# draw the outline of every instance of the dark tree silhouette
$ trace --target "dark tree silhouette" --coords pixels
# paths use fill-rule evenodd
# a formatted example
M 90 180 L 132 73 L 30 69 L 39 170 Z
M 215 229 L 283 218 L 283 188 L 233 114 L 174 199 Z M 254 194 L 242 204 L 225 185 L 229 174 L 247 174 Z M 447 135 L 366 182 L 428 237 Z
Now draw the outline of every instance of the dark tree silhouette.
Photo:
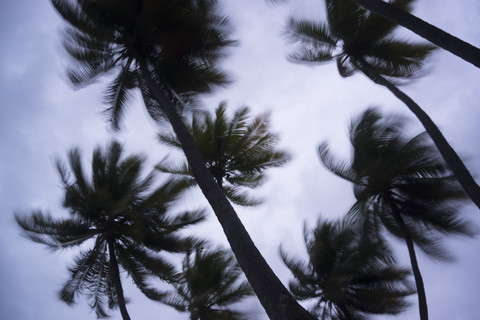
M 290 158 L 287 152 L 275 149 L 278 142 L 278 137 L 269 131 L 269 123 L 268 114 L 264 114 L 251 119 L 249 113 L 249 109 L 245 107 L 238 109 L 231 118 L 228 117 L 226 102 L 221 102 L 215 112 L 214 118 L 209 114 L 203 114 L 199 116 L 194 116 L 188 128 L 207 166 L 215 180 L 224 191 L 228 199 L 234 203 L 244 206 L 251 206 L 261 204 L 261 200 L 250 195 L 246 190 L 255 188 L 264 183 L 266 178 L 265 169 L 283 166 Z M 171 165 L 164 161 L 156 166 L 161 171 L 185 176 L 189 180 L 193 179 L 191 169 L 186 162 L 179 165 Z M 181 149 L 181 144 L 175 136 L 167 132 L 159 133 L 159 138 L 162 143 Z
M 74 148 L 69 154 L 69 171 L 62 163 L 58 162 L 58 169 L 65 193 L 63 207 L 68 210 L 70 217 L 57 219 L 36 209 L 30 216 L 15 216 L 17 222 L 29 239 L 46 245 L 53 250 L 75 247 L 82 249 L 69 269 L 70 276 L 59 294 L 60 299 L 71 305 L 79 293 L 85 295 L 99 318 L 108 317 L 105 306 L 112 308 L 118 305 L 123 319 L 130 319 L 125 303 L 120 274 L 120 267 L 124 269 L 143 293 L 151 299 L 158 300 L 163 297 L 163 293 L 152 288 L 147 281 L 150 275 L 154 273 L 164 280 L 171 281 L 175 271 L 174 266 L 168 262 L 161 252 L 182 252 L 199 241 L 193 238 L 181 237 L 177 232 L 186 226 L 204 220 L 204 211 L 186 211 L 172 216 L 169 210 L 173 203 L 188 185 L 180 181 L 169 180 L 152 190 L 153 173 L 142 179 L 141 174 L 144 158 L 137 156 L 124 157 L 121 145 L 113 141 L 104 152 L 99 148 L 94 151 L 92 161 L 92 178 L 88 179 L 81 163 L 80 151 Z
M 235 259 L 231 253 L 227 251 L 205 251 L 202 249 L 198 249 L 194 252 L 190 251 L 184 259 L 182 270 L 177 280 L 173 284 L 176 290 L 168 292 L 161 301 L 181 312 L 189 312 L 191 320 L 243 320 L 249 318 L 246 312 L 235 310 L 231 305 L 240 301 L 249 296 L 254 294 L 248 282 L 239 282 L 242 272 Z
M 315 301 L 310 311 L 320 319 L 351 320 L 366 319 L 367 316 L 375 314 L 397 314 L 404 310 L 408 305 L 404 298 L 414 293 L 407 280 L 409 273 L 408 269 L 396 267 L 393 256 L 388 247 L 381 241 L 364 238 L 352 219 L 345 218 L 332 222 L 320 219 L 313 230 L 304 230 L 304 235 L 308 256 L 308 261 L 291 258 L 281 249 L 281 258 L 292 272 L 295 278 L 290 284 L 290 289 L 296 298 L 302 300 Z
M 423 281 L 418 265 L 414 245 L 418 247 L 430 257 L 435 259 L 444 260 L 452 258 L 441 245 L 441 238 L 446 235 L 473 235 L 473 230 L 468 222 L 458 216 L 461 201 L 465 199 L 465 195 L 424 132 L 410 139 L 404 133 L 405 121 L 398 117 L 384 117 L 375 109 L 367 109 L 360 117 L 352 122 L 350 129 L 350 140 L 353 148 L 352 161 L 343 162 L 333 159 L 326 143 L 319 146 L 319 154 L 323 163 L 330 171 L 354 184 L 354 193 L 357 200 L 348 214 L 357 220 L 359 225 L 364 226 L 364 234 L 381 236 L 383 230 L 405 241 L 409 252 L 411 264 L 417 287 L 420 316 L 422 320 L 428 319 L 427 303 Z
M 410 109 L 420 121 L 434 142 L 445 161 L 454 174 L 469 197 L 480 209 L 480 188 L 460 158 L 447 141 L 436 125 L 420 106 L 394 84 L 401 79 L 408 79 L 413 77 L 421 70 L 424 60 L 431 54 L 435 47 L 429 44 L 421 43 L 414 43 L 398 40 L 393 33 L 397 26 L 391 22 L 367 11 L 357 5 L 351 0 L 326 0 L 328 24 L 292 19 L 289 24 L 288 30 L 292 39 L 300 43 L 300 49 L 289 57 L 295 62 L 322 63 L 327 61 L 336 60 L 339 72 L 344 77 L 348 77 L 359 71 L 363 72 L 366 76 L 376 83 L 386 87 Z M 411 4 L 415 0 L 394 0 L 391 4 L 408 12 L 411 10 Z
M 181 0 L 177 1 L 133 0 L 52 0 L 54 7 L 68 24 L 64 36 L 64 45 L 73 60 L 69 75 L 71 81 L 78 87 L 90 84 L 105 74 L 113 78 L 106 92 L 107 103 L 110 107 L 106 111 L 111 117 L 113 126 L 117 128 L 132 89 L 140 88 L 146 108 L 154 119 L 167 118 L 179 140 L 197 182 L 213 209 L 223 229 L 231 247 L 242 269 L 271 319 L 308 319 L 311 315 L 300 306 L 273 272 L 254 244 L 230 203 L 206 167 L 201 155 L 178 113 L 178 109 L 186 106 L 180 101 L 183 96 L 209 91 L 215 86 L 224 84 L 228 81 L 224 73 L 216 67 L 218 60 L 225 55 L 225 48 L 233 43 L 228 38 L 228 19 L 218 14 L 215 0 Z
M 409 13 L 411 11 L 403 10 L 391 2 L 387 2 L 380 0 L 353 0 L 358 4 L 371 12 L 391 21 L 408 29 L 436 45 L 448 51 L 466 61 L 480 68 L 480 48 L 474 46 L 415 16 Z

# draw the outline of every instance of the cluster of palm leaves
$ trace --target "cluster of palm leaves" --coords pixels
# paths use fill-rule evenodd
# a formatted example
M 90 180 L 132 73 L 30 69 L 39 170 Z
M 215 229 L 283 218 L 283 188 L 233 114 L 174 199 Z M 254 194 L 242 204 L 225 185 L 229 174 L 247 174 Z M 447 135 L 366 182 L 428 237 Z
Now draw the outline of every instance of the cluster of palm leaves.
M 178 279 L 174 284 L 174 289 L 166 294 L 162 301 L 166 304 L 171 306 L 181 312 L 189 312 L 191 320 L 236 320 L 249 319 L 248 313 L 244 311 L 239 311 L 228 307 L 253 294 L 251 286 L 245 281 L 239 283 L 238 280 L 242 273 L 232 254 L 228 251 L 209 251 L 198 249 L 194 251 L 190 251 L 186 256 L 183 262 L 182 271 Z
M 308 257 L 308 261 L 304 262 L 298 259 L 289 257 L 284 250 L 280 251 L 282 259 L 291 271 L 295 278 L 290 284 L 290 289 L 297 299 L 314 302 L 311 311 L 320 319 L 362 319 L 371 314 L 396 314 L 404 310 L 408 304 L 403 299 L 414 292 L 406 278 L 409 274 L 408 269 L 393 266 L 395 261 L 390 250 L 382 241 L 369 239 L 356 227 L 353 219 L 348 217 L 334 222 L 319 220 L 316 227 L 312 231 L 304 230 L 304 234 Z
M 275 148 L 279 139 L 275 134 L 271 133 L 267 114 L 257 116 L 250 121 L 249 109 L 245 107 L 241 108 L 234 113 L 230 120 L 227 115 L 227 102 L 223 102 L 216 108 L 214 119 L 208 114 L 192 117 L 192 121 L 188 128 L 209 170 L 217 183 L 223 190 L 228 199 L 234 203 L 244 206 L 251 206 L 260 204 L 261 200 L 249 195 L 246 190 L 256 188 L 263 184 L 266 178 L 265 169 L 283 166 L 290 158 L 287 152 Z M 196 182 L 187 161 L 177 166 L 162 162 L 155 167 L 161 171 L 182 176 L 194 183 Z M 181 150 L 181 145 L 177 138 L 168 132 L 158 134 L 160 142 Z
M 125 157 L 122 146 L 117 142 L 112 142 L 104 152 L 99 147 L 94 151 L 92 159 L 91 178 L 87 178 L 78 148 L 70 151 L 68 168 L 58 160 L 57 165 L 65 193 L 62 204 L 69 214 L 69 218 L 54 218 L 50 214 L 35 210 L 30 216 L 16 215 L 16 220 L 28 238 L 55 250 L 77 247 L 81 249 L 69 271 L 70 276 L 59 293 L 60 299 L 69 304 L 74 303 L 77 295 L 85 295 L 98 318 L 107 317 L 106 305 L 110 308 L 118 306 L 124 319 L 130 319 L 123 291 L 120 270 L 124 269 L 139 289 L 150 299 L 167 303 L 168 294 L 155 288 L 153 280 L 158 279 L 176 286 L 205 286 L 205 290 L 213 290 L 211 294 L 217 296 L 218 300 L 202 300 L 205 293 L 193 291 L 184 303 L 198 309 L 218 311 L 212 307 L 219 305 L 223 307 L 222 312 L 236 314 L 227 307 L 252 293 L 246 282 L 235 288 L 241 273 L 233 257 L 224 251 L 215 251 L 205 255 L 198 251 L 193 263 L 188 256 L 182 274 L 178 272 L 176 266 L 167 259 L 166 253 L 184 253 L 206 245 L 205 241 L 180 233 L 183 228 L 202 221 L 205 217 L 205 210 L 194 210 L 172 213 L 175 202 L 190 185 L 184 180 L 170 179 L 153 188 L 155 170 L 145 177 L 141 177 L 145 159 L 137 155 Z M 198 312 L 189 306 L 192 316 Z M 208 319 L 227 319 L 220 317 L 210 317 Z M 214 275 L 214 269 L 221 273 Z M 242 318 L 231 316 L 232 320 Z M 202 316 L 194 319 L 206 319 Z
M 69 153 L 69 170 L 59 162 L 58 169 L 65 191 L 64 205 L 71 217 L 60 219 L 38 210 L 27 217 L 16 215 L 17 221 L 29 238 L 55 249 L 80 247 L 81 251 L 70 269 L 70 278 L 60 292 L 62 301 L 72 304 L 78 294 L 85 294 L 99 317 L 107 316 L 106 307 L 119 306 L 123 319 L 129 319 L 119 272 L 124 269 L 145 296 L 190 313 L 192 319 L 241 319 L 246 317 L 225 307 L 252 293 L 245 283 L 235 285 L 241 273 L 229 253 L 199 250 L 204 241 L 181 234 L 180 230 L 203 219 L 203 210 L 170 213 L 176 199 L 194 183 L 200 187 L 221 224 L 238 262 L 270 319 L 314 319 L 296 301 L 272 271 L 254 244 L 229 201 L 243 205 L 259 204 L 244 188 L 257 188 L 264 180 L 264 169 L 284 165 L 289 159 L 288 153 L 274 149 L 279 138 L 270 133 L 266 116 L 261 116 L 248 123 L 248 108 L 239 109 L 229 120 L 224 103 L 217 108 L 215 116 L 193 116 L 191 125 L 184 124 L 185 112 L 198 95 L 230 82 L 227 76 L 217 65 L 231 44 L 229 20 L 219 13 L 215 0 L 51 0 L 54 7 L 67 24 L 63 39 L 64 47 L 73 60 L 67 74 L 76 87 L 86 86 L 107 75 L 111 81 L 105 92 L 106 112 L 114 129 L 119 129 L 122 116 L 134 90 L 140 90 L 146 109 L 154 120 L 167 119 L 175 135 L 164 130 L 159 136 L 161 141 L 184 151 L 187 162 L 177 165 L 160 163 L 157 170 L 176 174 L 157 187 L 153 187 L 154 173 L 140 177 L 144 159 L 139 156 L 123 157 L 121 144 L 114 142 L 103 153 L 99 148 L 93 153 L 91 179 L 84 173 L 78 149 Z M 402 42 L 394 36 L 395 24 L 364 9 L 356 4 L 373 2 L 356 0 L 325 0 L 328 24 L 291 19 L 287 29 L 300 48 L 289 57 L 295 62 L 319 63 L 335 59 L 341 76 L 349 77 L 358 70 L 399 97 L 420 120 L 447 163 L 447 167 L 422 135 L 407 140 L 402 134 L 400 122 L 386 121 L 374 110 L 368 110 L 350 127 L 354 156 L 351 163 L 337 165 L 325 144 L 319 150 L 322 161 L 333 172 L 353 183 L 357 201 L 349 212 L 349 221 L 319 223 L 312 236 L 305 234 L 310 261 L 305 264 L 281 254 L 297 279 L 291 285 L 292 293 L 299 299 L 320 298 L 313 310 L 314 314 L 333 319 L 360 319 L 369 314 L 398 313 L 405 307 L 404 298 L 412 293 L 405 280 L 406 270 L 392 266 L 393 258 L 384 241 L 385 230 L 407 242 L 419 296 L 422 319 L 427 319 L 426 301 L 414 249 L 414 244 L 432 257 L 445 258 L 436 231 L 447 234 L 472 234 L 465 222 L 458 218 L 453 203 L 465 197 L 448 169 L 452 171 L 470 198 L 480 207 L 480 189 L 434 123 L 416 103 L 396 87 L 401 81 L 415 77 L 435 48 L 431 44 Z M 188 251 L 180 274 L 164 253 L 179 253 Z M 407 14 L 412 10 L 413 0 L 391 0 L 388 5 Z M 171 283 L 176 291 L 163 292 L 154 288 L 152 277 Z

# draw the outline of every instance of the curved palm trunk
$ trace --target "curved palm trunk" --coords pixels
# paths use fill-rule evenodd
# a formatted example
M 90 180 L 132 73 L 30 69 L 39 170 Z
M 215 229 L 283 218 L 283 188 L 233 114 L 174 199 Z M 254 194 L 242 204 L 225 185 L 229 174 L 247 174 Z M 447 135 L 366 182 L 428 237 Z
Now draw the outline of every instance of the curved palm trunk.
M 408 250 L 411 263 L 412 270 L 414 277 L 416 285 L 419 304 L 419 311 L 421 320 L 428 320 L 428 309 L 427 305 L 425 289 L 423 279 L 421 275 L 417 260 L 413 242 L 410 236 L 403 220 L 399 213 L 394 209 L 393 211 L 393 215 L 395 219 L 400 226 L 402 230 L 404 237 Z
M 119 308 L 122 316 L 123 320 L 130 320 L 130 317 L 127 311 L 126 306 L 123 290 L 119 273 L 118 263 L 114 251 L 114 246 L 112 241 L 108 241 L 108 245 L 110 261 L 110 265 L 111 271 L 113 278 L 113 282 L 117 296 Z
M 358 67 L 366 76 L 376 83 L 386 87 L 409 108 L 420 121 L 431 138 L 448 166 L 455 176 L 465 192 L 476 205 L 480 209 L 480 188 L 460 158 L 455 151 L 449 144 L 446 139 L 436 125 L 426 113 L 421 108 L 421 107 L 408 96 L 389 81 L 383 77 L 373 68 L 369 64 L 363 60 L 356 60 L 359 62 Z
M 407 12 L 381 0 L 353 0 L 359 5 L 370 11 L 410 30 L 440 47 L 469 62 L 479 68 L 480 68 L 480 49 L 444 31 Z
M 189 133 L 177 112 L 175 107 L 162 89 L 153 80 L 145 63 L 141 67 L 142 76 L 148 87 L 164 108 L 164 112 L 181 144 L 194 176 L 198 184 L 214 211 L 223 229 L 229 243 L 245 275 L 270 319 L 275 320 L 314 320 L 315 318 L 302 307 L 298 303 L 289 292 L 274 273 L 256 247 L 249 235 L 227 198 L 206 167 L 202 157 Z

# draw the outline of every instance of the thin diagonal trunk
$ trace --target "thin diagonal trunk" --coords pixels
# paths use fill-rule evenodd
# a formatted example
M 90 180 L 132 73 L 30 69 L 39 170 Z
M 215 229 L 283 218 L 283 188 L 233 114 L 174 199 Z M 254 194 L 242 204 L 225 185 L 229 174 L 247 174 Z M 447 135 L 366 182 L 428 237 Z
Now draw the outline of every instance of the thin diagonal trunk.
M 387 88 L 409 108 L 420 121 L 431 138 L 448 166 L 455 176 L 465 192 L 472 201 L 480 208 L 480 188 L 460 158 L 451 146 L 433 121 L 423 110 L 419 105 L 408 96 L 389 81 L 383 77 L 373 68 L 369 64 L 363 60 L 357 59 L 358 62 L 357 67 L 369 78 L 376 83 L 384 86 Z
M 396 7 L 389 3 L 379 0 L 353 0 L 359 5 L 372 12 L 408 29 L 433 43 L 434 44 L 448 51 L 479 68 L 480 68 L 480 49 L 444 31 L 407 12 Z
M 414 277 L 416 285 L 419 304 L 419 311 L 421 320 L 428 320 L 428 309 L 427 305 L 425 289 L 423 280 L 418 264 L 414 247 L 414 244 L 410 236 L 407 228 L 401 216 L 394 207 L 392 212 L 395 219 L 399 225 L 402 231 L 404 239 L 406 243 L 408 250 L 411 263 L 412 270 Z
M 117 296 L 119 308 L 122 316 L 123 320 L 130 320 L 130 317 L 127 311 L 126 306 L 124 295 L 119 272 L 118 263 L 115 254 L 114 248 L 113 241 L 108 241 L 109 255 L 110 259 L 109 261 L 114 285 Z
M 231 248 L 254 291 L 270 319 L 275 320 L 314 320 L 315 318 L 302 307 L 297 302 L 273 272 L 256 247 L 249 235 L 227 198 L 206 167 L 202 157 L 189 133 L 177 112 L 176 108 L 164 92 L 152 78 L 146 64 L 142 63 L 140 67 L 143 78 L 148 88 L 164 108 L 164 112 L 181 144 L 194 176 L 198 184 L 214 211 L 223 229 Z

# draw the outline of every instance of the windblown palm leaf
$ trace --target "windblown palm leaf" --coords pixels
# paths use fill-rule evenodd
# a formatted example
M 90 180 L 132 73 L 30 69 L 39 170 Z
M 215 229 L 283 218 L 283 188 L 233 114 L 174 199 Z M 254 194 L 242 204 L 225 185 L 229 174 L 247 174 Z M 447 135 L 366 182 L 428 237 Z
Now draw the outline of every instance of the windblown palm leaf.
M 425 61 L 437 47 L 430 44 L 398 40 L 394 33 L 397 25 L 360 7 L 352 0 L 325 0 L 327 11 L 327 23 L 291 19 L 288 26 L 288 33 L 292 40 L 297 42 L 299 47 L 297 51 L 290 55 L 290 59 L 295 62 L 315 64 L 335 60 L 340 74 L 344 77 L 349 77 L 359 70 L 376 83 L 386 87 L 410 109 L 420 121 L 440 152 L 440 153 L 466 193 L 476 204 L 480 209 L 480 188 L 458 155 L 450 145 L 436 125 L 417 103 L 394 85 L 402 80 L 410 79 L 418 76 L 423 67 Z M 389 4 L 406 12 L 411 12 L 414 0 L 392 0 Z
M 290 282 L 290 289 L 296 298 L 302 300 L 312 301 L 313 305 L 310 311 L 320 319 L 347 320 L 365 319 L 371 314 L 398 314 L 407 307 L 406 297 L 414 292 L 406 279 L 409 273 L 407 269 L 394 266 L 394 259 L 389 249 L 381 241 L 364 238 L 351 219 L 344 219 L 339 221 L 331 222 L 319 220 L 316 227 L 311 231 L 304 230 L 305 241 L 309 260 L 305 262 L 288 256 L 283 250 L 280 251 L 282 259 L 296 278 Z
M 319 152 L 322 162 L 329 170 L 354 183 L 354 193 L 357 201 L 348 213 L 365 227 L 367 233 L 376 233 L 372 236 L 380 237 L 383 229 L 397 237 L 405 240 L 409 249 L 413 269 L 417 284 L 417 290 L 421 299 L 420 308 L 425 308 L 422 319 L 426 319 L 426 302 L 423 290 L 423 284 L 417 264 L 414 248 L 414 243 L 430 257 L 436 259 L 449 259 L 451 255 L 441 246 L 443 235 L 474 235 L 471 225 L 457 214 L 461 203 L 465 198 L 465 194 L 449 171 L 426 135 L 422 133 L 412 138 L 407 137 L 404 133 L 405 120 L 397 117 L 383 117 L 376 109 L 370 108 L 351 123 L 350 130 L 350 139 L 353 149 L 352 159 L 349 165 L 342 161 L 338 167 L 326 144 L 320 145 Z
M 201 116 L 194 116 L 188 128 L 208 168 L 218 184 L 222 187 L 228 198 L 234 203 L 246 206 L 260 204 L 261 200 L 250 197 L 245 189 L 258 187 L 264 182 L 266 177 L 264 171 L 269 168 L 283 166 L 290 158 L 288 153 L 275 148 L 279 137 L 269 132 L 269 120 L 266 114 L 258 116 L 253 119 L 249 118 L 249 109 L 245 107 L 238 109 L 230 119 L 227 114 L 227 103 L 222 101 L 216 110 L 214 119 L 209 114 Z M 188 176 L 186 179 L 194 181 L 191 170 L 187 162 L 177 165 L 161 163 L 156 167 L 161 171 Z M 176 148 L 182 148 L 175 136 L 165 132 L 158 135 L 161 142 Z
M 177 281 L 172 284 L 176 290 L 168 293 L 162 300 L 162 302 L 173 307 L 180 312 L 189 312 L 191 320 L 237 320 L 248 319 L 246 313 L 232 309 L 231 305 L 242 300 L 247 297 L 253 295 L 253 291 L 247 282 L 238 282 L 242 273 L 233 256 L 228 251 L 204 251 L 197 249 L 195 253 L 190 252 L 186 257 L 183 263 L 183 270 Z
M 69 154 L 69 170 L 60 162 L 56 162 L 65 192 L 63 207 L 68 210 L 69 218 L 54 218 L 50 215 L 36 210 L 29 216 L 16 215 L 16 220 L 26 236 L 32 240 L 46 245 L 54 250 L 81 246 L 82 251 L 69 269 L 70 277 L 58 294 L 60 299 L 69 304 L 74 303 L 76 296 L 82 294 L 86 296 L 98 317 L 107 317 L 106 304 L 110 309 L 119 304 L 124 319 L 129 319 L 125 306 L 119 272 L 120 265 L 147 297 L 158 300 L 164 294 L 152 288 L 148 282 L 152 274 L 158 274 L 162 280 L 170 281 L 174 273 L 175 269 L 160 252 L 181 252 L 198 241 L 193 238 L 183 237 L 178 234 L 179 230 L 204 218 L 204 211 L 185 211 L 173 216 L 169 212 L 173 203 L 185 189 L 187 185 L 181 181 L 169 180 L 152 190 L 153 174 L 141 177 L 144 158 L 136 155 L 124 157 L 122 147 L 118 142 L 112 142 L 105 151 L 98 148 L 94 151 L 92 161 L 92 176 L 89 180 L 82 166 L 80 152 L 74 148 Z M 93 239 L 93 248 L 85 249 L 88 239 Z

